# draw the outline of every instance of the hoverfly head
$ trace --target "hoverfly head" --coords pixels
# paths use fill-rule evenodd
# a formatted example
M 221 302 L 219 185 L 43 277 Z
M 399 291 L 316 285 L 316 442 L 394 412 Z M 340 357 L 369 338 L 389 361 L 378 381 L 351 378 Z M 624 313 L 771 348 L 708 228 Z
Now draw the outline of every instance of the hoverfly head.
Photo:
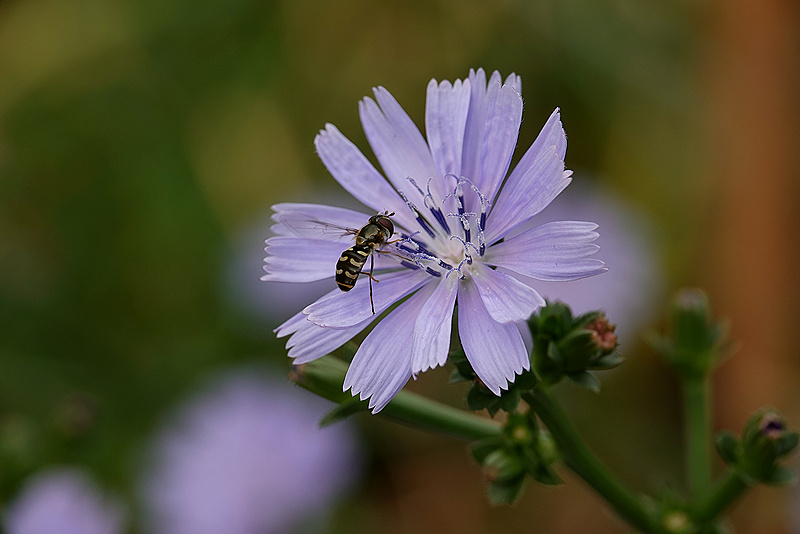
M 370 222 L 376 224 L 384 229 L 387 233 L 387 239 L 391 237 L 394 233 L 394 227 L 393 223 L 389 217 L 395 214 L 393 213 L 385 213 L 383 214 L 379 214 L 371 217 Z

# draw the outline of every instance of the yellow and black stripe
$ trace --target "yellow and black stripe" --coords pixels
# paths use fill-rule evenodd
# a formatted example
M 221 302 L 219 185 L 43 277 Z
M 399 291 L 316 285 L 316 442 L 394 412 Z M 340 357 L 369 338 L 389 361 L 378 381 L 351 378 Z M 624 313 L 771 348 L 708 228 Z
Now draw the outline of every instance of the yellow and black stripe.
M 336 274 L 335 279 L 338 286 L 342 291 L 348 291 L 353 288 L 361 271 L 373 249 L 373 245 L 362 245 L 356 244 L 343 252 L 336 266 Z

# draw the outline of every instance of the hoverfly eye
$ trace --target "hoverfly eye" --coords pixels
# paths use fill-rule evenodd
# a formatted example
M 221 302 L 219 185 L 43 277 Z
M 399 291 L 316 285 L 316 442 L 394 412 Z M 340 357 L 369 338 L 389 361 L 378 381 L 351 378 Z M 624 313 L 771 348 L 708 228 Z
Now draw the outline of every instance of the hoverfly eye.
M 394 234 L 394 229 L 392 221 L 389 218 L 385 217 L 381 217 L 375 222 L 381 226 L 382 226 L 388 231 L 390 236 Z

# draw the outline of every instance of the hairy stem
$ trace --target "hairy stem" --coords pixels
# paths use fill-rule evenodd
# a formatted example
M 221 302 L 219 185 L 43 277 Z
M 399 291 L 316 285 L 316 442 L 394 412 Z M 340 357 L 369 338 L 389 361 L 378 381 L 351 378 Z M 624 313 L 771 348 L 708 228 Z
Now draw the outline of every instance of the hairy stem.
M 401 391 L 394 398 L 378 415 L 414 428 L 423 429 L 467 440 L 477 440 L 498 435 L 501 431 L 501 424 L 484 417 L 469 413 L 406 391 Z M 326 356 L 317 360 L 295 367 L 291 376 L 292 381 L 314 393 L 337 403 L 361 402 L 363 411 L 367 409 L 367 402 L 358 401 L 342 390 L 342 385 L 347 368 L 347 363 L 330 356 Z

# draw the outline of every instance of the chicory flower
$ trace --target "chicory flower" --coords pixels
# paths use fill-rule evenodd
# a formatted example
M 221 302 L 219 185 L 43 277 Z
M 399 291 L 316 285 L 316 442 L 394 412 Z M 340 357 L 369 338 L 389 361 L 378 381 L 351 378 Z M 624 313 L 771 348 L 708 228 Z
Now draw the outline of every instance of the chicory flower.
M 497 396 L 531 363 L 518 325 L 545 303 L 539 293 L 516 276 L 544 280 L 575 280 L 605 271 L 603 262 L 589 257 L 596 253 L 597 224 L 567 221 L 539 225 L 520 233 L 513 231 L 543 210 L 570 183 L 572 172 L 565 169 L 566 138 L 557 108 L 515 168 L 508 173 L 522 118 L 521 78 L 512 74 L 503 81 L 498 71 L 488 78 L 481 69 L 454 83 L 431 80 L 427 88 L 426 139 L 394 98 L 382 86 L 374 89 L 375 99 L 364 98 L 358 107 L 366 137 L 385 174 L 385 179 L 354 144 L 329 123 L 314 140 L 317 152 L 330 173 L 354 197 L 374 211 L 370 214 L 336 207 L 308 204 L 279 204 L 274 207 L 274 237 L 267 240 L 266 274 L 261 280 L 307 282 L 331 277 L 342 252 L 353 244 L 353 232 L 364 226 L 375 212 L 391 217 L 395 234 L 372 253 L 374 284 L 364 280 L 348 293 L 336 288 L 275 329 L 279 337 L 288 336 L 289 355 L 298 364 L 311 361 L 335 350 L 371 324 L 396 302 L 403 301 L 378 322 L 357 350 L 344 381 L 344 389 L 369 401 L 374 413 L 382 409 L 413 375 L 444 364 L 450 347 L 453 310 L 457 305 L 458 333 L 464 352 L 480 380 Z

